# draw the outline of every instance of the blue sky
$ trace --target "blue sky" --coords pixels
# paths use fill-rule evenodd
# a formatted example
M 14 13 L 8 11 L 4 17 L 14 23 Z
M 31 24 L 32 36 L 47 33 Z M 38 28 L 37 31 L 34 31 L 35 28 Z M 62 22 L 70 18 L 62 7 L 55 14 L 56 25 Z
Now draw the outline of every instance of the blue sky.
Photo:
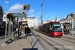
M 75 12 L 75 0 L 43 0 L 43 21 L 54 19 L 55 19 L 56 16 L 58 19 L 59 20 L 65 17 L 67 17 L 67 15 L 73 12 Z M 41 18 L 41 0 L 0 0 L 0 4 L 3 8 L 3 11 L 7 11 L 16 12 L 20 11 L 19 12 L 23 11 L 20 9 L 22 9 L 22 5 L 25 4 L 26 5 L 30 5 L 30 8 L 28 12 L 27 10 L 27 16 L 30 17 L 34 17 L 35 16 L 38 20 L 39 23 L 41 21 L 40 16 Z M 57 5 L 57 3 L 58 3 L 58 4 Z

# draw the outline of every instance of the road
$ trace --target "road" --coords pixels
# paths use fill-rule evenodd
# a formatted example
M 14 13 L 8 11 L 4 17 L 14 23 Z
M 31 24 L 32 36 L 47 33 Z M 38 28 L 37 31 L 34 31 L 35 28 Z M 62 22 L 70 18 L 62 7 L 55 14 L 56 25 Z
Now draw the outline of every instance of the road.
M 33 33 L 36 38 L 36 40 L 37 38 L 44 49 L 45 50 L 75 50 L 75 40 L 63 37 L 59 38 L 55 37 L 50 37 L 40 33 L 36 31 L 32 30 Z

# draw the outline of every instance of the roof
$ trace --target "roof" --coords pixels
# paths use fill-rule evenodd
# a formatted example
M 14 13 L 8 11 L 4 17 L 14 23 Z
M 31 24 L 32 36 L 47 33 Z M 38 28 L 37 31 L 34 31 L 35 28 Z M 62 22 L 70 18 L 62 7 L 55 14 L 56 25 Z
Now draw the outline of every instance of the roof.
M 68 14 L 67 17 L 68 18 L 69 14 L 70 16 L 75 18 L 75 12 Z
M 9 13 L 10 13 L 15 16 L 17 17 L 17 15 L 20 19 L 21 18 L 24 16 L 25 18 L 26 13 L 24 14 L 20 12 L 4 12 L 4 14 Z M 32 19 L 36 17 L 26 17 L 28 18 L 32 18 Z
M 60 23 L 56 21 L 51 21 L 51 22 L 43 24 L 41 25 L 45 25 L 51 23 Z
M 64 21 L 68 18 L 64 18 L 59 21 Z
M 34 17 L 26 17 L 29 18 L 36 18 Z

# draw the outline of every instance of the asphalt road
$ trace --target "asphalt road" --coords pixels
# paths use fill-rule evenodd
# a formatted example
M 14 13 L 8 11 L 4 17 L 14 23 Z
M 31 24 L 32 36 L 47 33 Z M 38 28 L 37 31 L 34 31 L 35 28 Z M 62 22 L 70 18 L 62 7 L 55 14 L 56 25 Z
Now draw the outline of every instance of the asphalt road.
M 33 33 L 37 40 L 38 38 L 40 43 L 44 49 L 45 50 L 75 50 L 75 40 L 63 37 L 60 38 L 56 37 L 50 37 L 40 33 L 36 31 L 32 30 Z

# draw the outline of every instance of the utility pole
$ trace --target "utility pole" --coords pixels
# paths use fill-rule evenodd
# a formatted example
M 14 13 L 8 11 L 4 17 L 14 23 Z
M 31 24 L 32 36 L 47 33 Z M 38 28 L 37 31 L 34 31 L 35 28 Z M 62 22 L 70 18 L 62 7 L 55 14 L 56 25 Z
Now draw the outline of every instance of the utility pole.
M 41 24 L 43 24 L 43 19 L 42 21 L 43 16 L 42 18 L 42 12 L 43 0 L 41 0 Z

